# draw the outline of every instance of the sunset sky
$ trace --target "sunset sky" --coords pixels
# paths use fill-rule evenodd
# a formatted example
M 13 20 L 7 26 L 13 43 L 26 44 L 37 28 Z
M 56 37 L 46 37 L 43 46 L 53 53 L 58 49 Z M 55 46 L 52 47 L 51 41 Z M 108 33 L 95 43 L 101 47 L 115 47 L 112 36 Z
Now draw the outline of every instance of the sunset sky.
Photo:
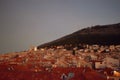
M 0 0 L 0 53 L 15 52 L 23 51 L 28 49 L 33 46 L 37 46 L 44 43 L 49 42 L 53 40 L 57 39 L 66 35 L 74 32 L 83 28 L 84 28 L 96 25 L 101 25 L 119 23 L 120 21 L 120 0 Z

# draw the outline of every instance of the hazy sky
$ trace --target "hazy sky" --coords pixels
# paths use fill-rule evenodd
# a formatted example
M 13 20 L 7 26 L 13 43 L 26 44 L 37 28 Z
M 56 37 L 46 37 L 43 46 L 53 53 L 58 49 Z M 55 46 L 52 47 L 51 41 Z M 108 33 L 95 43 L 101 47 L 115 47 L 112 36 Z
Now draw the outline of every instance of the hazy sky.
M 28 49 L 32 46 L 37 46 L 44 43 L 51 41 L 66 35 L 74 32 L 80 29 L 91 26 L 96 25 L 100 25 L 117 23 L 120 22 L 120 0 L 0 0 L 0 53 L 13 52 L 18 51 L 22 51 Z

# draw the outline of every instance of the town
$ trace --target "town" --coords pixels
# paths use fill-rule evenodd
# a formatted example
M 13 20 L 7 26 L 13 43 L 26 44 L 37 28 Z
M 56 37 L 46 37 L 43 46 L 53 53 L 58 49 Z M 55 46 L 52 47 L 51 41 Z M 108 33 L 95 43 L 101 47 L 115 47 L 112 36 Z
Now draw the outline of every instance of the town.
M 0 68 L 4 70 L 5 69 L 7 69 L 9 71 L 21 70 L 26 71 L 41 72 L 43 67 L 46 71 L 50 72 L 55 68 L 79 68 L 83 67 L 84 68 L 88 68 L 94 70 L 103 74 L 107 76 L 105 77 L 108 79 L 112 78 L 111 79 L 119 80 L 120 78 L 120 45 L 108 45 L 110 46 L 104 45 L 91 45 L 85 44 L 87 45 L 83 45 L 82 48 L 75 47 L 71 49 L 68 49 L 64 46 L 63 45 L 50 47 L 48 48 L 42 48 L 38 49 L 37 47 L 33 47 L 28 50 L 20 52 L 11 53 L 3 54 L 0 55 Z M 110 71 L 105 71 L 105 69 L 110 69 Z M 3 66 L 6 65 L 10 65 L 6 67 Z M 66 45 L 70 47 L 72 45 Z M 33 67 L 30 67 L 31 66 Z

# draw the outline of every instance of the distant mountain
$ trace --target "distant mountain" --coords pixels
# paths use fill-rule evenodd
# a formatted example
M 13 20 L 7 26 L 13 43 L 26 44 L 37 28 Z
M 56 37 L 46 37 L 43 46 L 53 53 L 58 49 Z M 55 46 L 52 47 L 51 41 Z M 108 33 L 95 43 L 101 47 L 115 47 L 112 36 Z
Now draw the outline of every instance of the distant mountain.
M 116 23 L 118 24 L 101 25 L 97 25 L 92 27 L 85 28 L 71 34 L 58 39 L 51 42 L 46 43 L 39 46 L 37 47 L 40 48 L 45 47 L 49 47 L 61 45 L 68 45 L 72 44 L 72 46 L 79 46 L 79 44 L 88 44 L 92 45 L 93 44 L 106 45 L 110 45 L 114 44 L 115 45 L 120 44 L 120 23 Z

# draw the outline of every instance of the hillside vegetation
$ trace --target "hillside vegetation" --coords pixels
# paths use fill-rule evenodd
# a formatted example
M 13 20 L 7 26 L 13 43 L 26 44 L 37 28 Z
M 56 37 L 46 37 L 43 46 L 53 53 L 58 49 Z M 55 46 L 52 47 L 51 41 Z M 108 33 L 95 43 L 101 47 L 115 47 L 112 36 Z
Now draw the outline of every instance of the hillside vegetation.
M 95 26 L 82 29 L 71 34 L 58 39 L 50 42 L 48 43 L 43 44 L 39 46 L 38 47 L 38 48 L 45 47 L 57 46 L 62 45 L 72 45 L 73 47 L 75 46 L 79 46 L 81 44 L 88 44 L 93 45 L 91 44 L 106 45 L 110 45 L 114 44 L 115 45 L 120 44 L 120 23 L 116 24 L 104 25 L 97 25 Z

